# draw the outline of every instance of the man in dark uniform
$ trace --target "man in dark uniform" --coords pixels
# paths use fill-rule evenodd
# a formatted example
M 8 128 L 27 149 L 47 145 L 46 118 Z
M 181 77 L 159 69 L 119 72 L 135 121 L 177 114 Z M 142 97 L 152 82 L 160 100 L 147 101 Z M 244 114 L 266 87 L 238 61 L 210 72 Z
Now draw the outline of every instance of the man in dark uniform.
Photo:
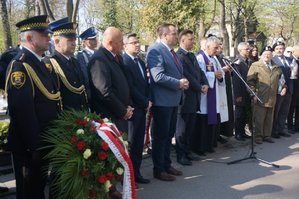
M 17 199 L 45 199 L 44 190 L 46 184 L 47 172 L 44 172 L 48 165 L 47 161 L 43 159 L 47 151 L 39 148 L 46 146 L 41 137 L 46 133 L 45 131 L 49 126 L 50 122 L 54 120 L 61 107 L 60 96 L 51 68 L 47 68 L 42 61 L 42 56 L 48 49 L 50 39 L 48 25 L 48 17 L 45 15 L 29 18 L 16 24 L 20 33 L 20 37 L 22 49 L 11 63 L 8 69 L 6 84 L 6 88 L 8 96 L 8 106 L 10 118 L 10 125 L 8 139 L 8 148 L 12 151 L 14 168 L 16 181 L 17 194 Z
M 88 97 L 89 101 L 91 96 L 90 92 L 89 83 L 87 66 L 90 59 L 94 53 L 97 47 L 98 43 L 97 36 L 97 32 L 95 28 L 93 27 L 91 27 L 89 28 L 79 35 L 79 37 L 82 41 L 82 43 L 84 47 L 82 51 L 78 52 L 77 57 L 78 63 L 79 61 L 80 68 L 83 73 L 84 78 Z
M 11 48 L 6 51 L 1 55 L 0 56 L 0 89 L 4 89 L 5 87 L 5 78 L 7 69 L 9 65 L 9 64 L 13 58 L 17 55 L 20 50 L 20 47 L 18 46 L 15 48 Z
M 233 73 L 232 80 L 233 78 L 234 103 L 235 101 L 235 139 L 239 141 L 245 141 L 245 138 L 249 138 L 249 137 L 245 132 L 245 127 L 248 120 L 247 119 L 247 115 L 250 111 L 251 107 L 250 96 L 245 85 L 241 80 L 238 75 Z M 249 60 L 249 54 L 250 48 L 249 44 L 245 42 L 241 42 L 238 46 L 239 55 L 237 57 L 236 61 L 234 62 L 234 66 L 236 70 L 242 78 L 246 81 L 249 68 L 248 62 Z
M 50 57 L 45 58 L 46 66 L 52 66 L 59 77 L 60 84 L 60 88 L 64 110 L 66 108 L 71 108 L 79 110 L 88 110 L 88 105 L 87 96 L 84 83 L 84 78 L 80 69 L 78 61 L 73 57 L 76 46 L 76 32 L 77 24 L 71 22 L 56 23 L 56 26 L 51 25 L 52 30 L 53 32 L 55 48 L 54 55 Z
M 179 39 L 180 47 L 176 53 L 181 62 L 183 66 L 183 74 L 189 82 L 190 89 L 184 90 L 184 101 L 182 105 L 183 106 L 179 106 L 179 112 L 178 116 L 176 134 L 175 133 L 176 141 L 177 162 L 183 165 L 192 165 L 192 161 L 199 160 L 199 157 L 192 154 L 191 151 L 191 141 L 196 136 L 193 136 L 196 118 L 196 112 L 200 110 L 200 105 L 201 93 L 207 93 L 208 89 L 208 81 L 204 73 L 199 66 L 197 60 L 195 56 L 191 51 L 192 47 L 193 49 L 194 39 L 193 32 L 190 30 L 183 30 L 179 35 Z

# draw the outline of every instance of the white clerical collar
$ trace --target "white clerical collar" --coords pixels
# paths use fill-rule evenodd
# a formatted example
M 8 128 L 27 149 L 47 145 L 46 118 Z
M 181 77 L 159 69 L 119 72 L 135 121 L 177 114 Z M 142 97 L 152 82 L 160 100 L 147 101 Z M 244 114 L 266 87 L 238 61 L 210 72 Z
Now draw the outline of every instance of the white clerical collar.
M 31 52 L 40 62 L 42 61 L 43 57 L 37 54 L 30 49 L 24 46 L 21 46 Z

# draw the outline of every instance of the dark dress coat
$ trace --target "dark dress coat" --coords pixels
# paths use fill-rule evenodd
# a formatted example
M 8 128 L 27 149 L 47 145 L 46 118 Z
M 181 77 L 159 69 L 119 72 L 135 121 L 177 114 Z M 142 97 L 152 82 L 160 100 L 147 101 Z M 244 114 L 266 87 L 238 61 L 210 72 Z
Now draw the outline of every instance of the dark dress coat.
M 186 51 L 181 48 L 180 47 L 176 53 L 182 63 L 183 67 L 183 75 L 188 79 L 189 83 L 189 89 L 188 89 L 184 91 L 184 103 L 181 108 L 181 113 L 195 113 L 200 110 L 200 106 L 201 90 L 202 85 L 208 85 L 208 81 L 204 73 L 199 66 L 195 56 L 194 54 Z
M 120 56 L 118 56 L 119 64 L 111 53 L 105 47 L 100 47 L 94 54 L 91 59 L 88 66 L 89 78 L 90 82 L 91 94 L 91 110 L 96 112 L 102 114 L 102 116 L 111 118 L 122 119 L 126 115 L 128 105 L 131 105 L 130 91 L 126 76 L 124 71 L 124 67 Z

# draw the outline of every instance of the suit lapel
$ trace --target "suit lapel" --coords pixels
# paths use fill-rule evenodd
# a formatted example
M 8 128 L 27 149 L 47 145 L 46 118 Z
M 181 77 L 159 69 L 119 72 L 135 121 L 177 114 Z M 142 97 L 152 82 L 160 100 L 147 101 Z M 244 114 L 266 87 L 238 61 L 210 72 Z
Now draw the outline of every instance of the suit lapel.
M 178 57 L 177 58 L 177 59 L 179 63 L 179 65 L 177 65 L 177 62 L 176 64 L 175 59 L 172 54 L 169 50 L 164 44 L 160 43 L 159 45 L 161 45 L 163 49 L 163 51 L 167 57 L 167 58 L 171 63 L 171 65 L 175 65 L 178 70 L 182 75 L 183 71 L 182 65 Z

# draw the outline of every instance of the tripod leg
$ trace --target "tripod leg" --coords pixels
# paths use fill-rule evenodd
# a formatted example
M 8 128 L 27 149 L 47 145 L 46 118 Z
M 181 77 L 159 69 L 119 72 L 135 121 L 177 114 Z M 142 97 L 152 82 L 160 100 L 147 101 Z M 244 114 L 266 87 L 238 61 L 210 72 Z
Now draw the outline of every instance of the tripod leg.
M 266 161 L 259 158 L 256 158 L 257 160 L 263 163 L 270 165 L 274 167 L 279 168 L 280 166 L 275 164 L 271 162 Z
M 241 162 L 242 161 L 250 159 L 255 159 L 255 157 L 254 156 L 251 156 L 237 160 L 232 161 L 227 163 L 229 165 Z

